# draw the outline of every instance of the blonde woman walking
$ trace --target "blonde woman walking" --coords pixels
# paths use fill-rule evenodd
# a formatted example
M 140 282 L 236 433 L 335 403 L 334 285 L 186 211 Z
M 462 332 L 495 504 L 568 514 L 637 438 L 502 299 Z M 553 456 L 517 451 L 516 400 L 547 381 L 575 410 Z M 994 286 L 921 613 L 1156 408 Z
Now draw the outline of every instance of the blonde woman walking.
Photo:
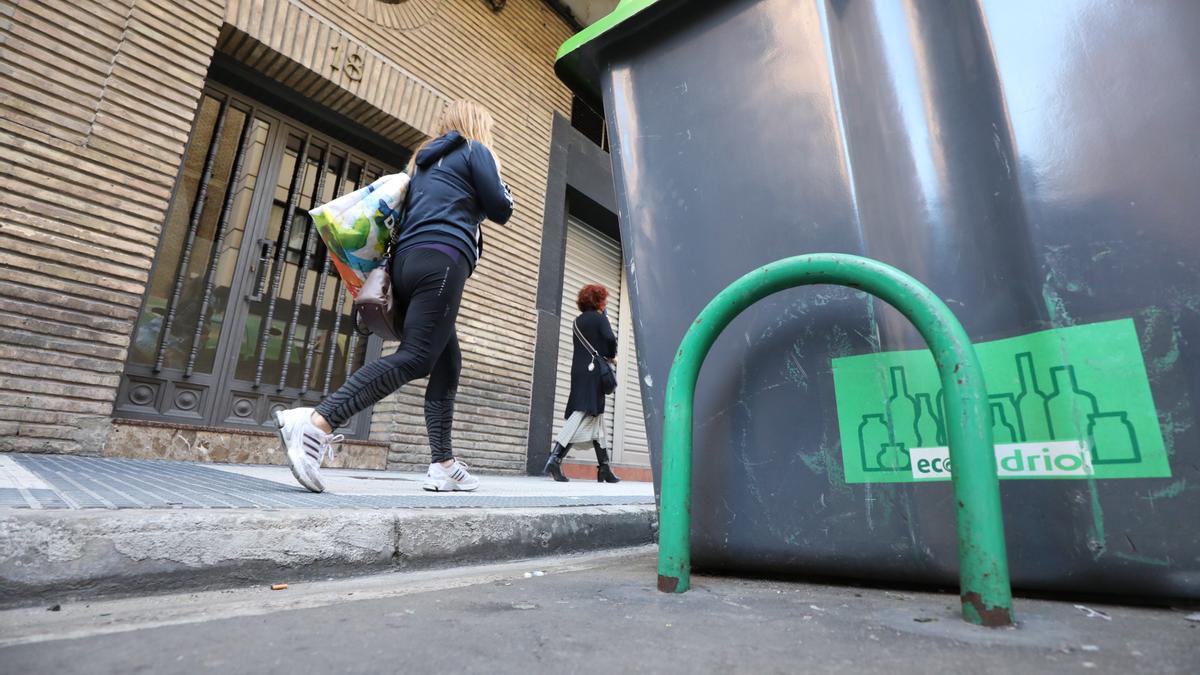
M 352 374 L 343 386 L 313 408 L 296 408 L 275 414 L 280 436 L 296 479 L 313 493 L 325 490 L 319 474 L 321 463 L 343 437 L 332 432 L 355 415 L 411 381 L 429 376 L 423 404 L 432 459 L 422 488 L 431 491 L 476 490 L 479 482 L 453 454 L 451 436 L 454 406 L 462 362 L 455 324 L 465 283 L 483 254 L 482 220 L 505 224 L 513 212 L 513 197 L 500 177 L 500 164 L 493 153 L 492 116 L 479 105 L 463 100 L 451 102 L 441 114 L 437 136 L 419 147 L 409 166 L 410 183 L 405 215 L 398 229 L 398 240 L 390 271 L 398 321 L 402 321 L 402 342 L 397 352 L 369 363 Z

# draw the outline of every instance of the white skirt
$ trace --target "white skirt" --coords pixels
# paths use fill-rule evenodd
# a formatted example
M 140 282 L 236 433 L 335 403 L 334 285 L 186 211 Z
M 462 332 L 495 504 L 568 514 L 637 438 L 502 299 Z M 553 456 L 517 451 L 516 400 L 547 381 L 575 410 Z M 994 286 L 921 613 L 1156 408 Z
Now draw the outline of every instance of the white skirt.
M 565 448 L 570 448 L 572 444 L 598 442 L 603 447 L 607 448 L 604 420 L 603 414 L 590 416 L 580 411 L 575 411 L 566 421 L 556 439 L 557 443 Z

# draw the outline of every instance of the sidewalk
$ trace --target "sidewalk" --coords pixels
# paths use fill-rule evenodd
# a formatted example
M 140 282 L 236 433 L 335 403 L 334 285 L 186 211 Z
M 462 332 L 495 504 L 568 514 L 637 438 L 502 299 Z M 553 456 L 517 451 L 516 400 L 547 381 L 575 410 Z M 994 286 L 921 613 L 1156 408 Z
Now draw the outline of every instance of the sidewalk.
M 54 455 L 0 454 L 0 507 L 41 509 L 306 508 L 498 508 L 654 504 L 653 491 L 650 483 L 627 481 L 612 485 L 583 480 L 559 483 L 543 477 L 479 475 L 482 486 L 474 493 L 431 493 L 421 490 L 423 474 L 344 469 L 324 469 L 321 473 L 327 489 L 323 494 L 310 493 L 298 484 L 287 467 L 277 466 L 217 464 Z
M 231 465 L 55 455 L 0 454 L 0 591 L 6 604 L 30 602 L 39 597 L 207 587 L 286 578 L 320 578 L 416 567 L 507 560 L 544 554 L 646 544 L 653 541 L 657 523 L 651 484 L 627 481 L 614 485 L 578 480 L 558 484 L 546 478 L 480 475 L 481 487 L 474 493 L 426 493 L 421 488 L 422 474 L 357 470 L 323 470 L 327 492 L 315 495 L 298 486 L 287 467 Z

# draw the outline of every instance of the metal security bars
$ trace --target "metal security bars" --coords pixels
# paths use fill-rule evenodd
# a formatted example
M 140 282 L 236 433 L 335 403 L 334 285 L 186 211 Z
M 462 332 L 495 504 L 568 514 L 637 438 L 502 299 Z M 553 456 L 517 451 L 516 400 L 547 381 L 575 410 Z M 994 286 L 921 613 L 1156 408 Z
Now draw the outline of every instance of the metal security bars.
M 220 259 L 219 253 L 223 248 L 227 234 L 231 215 L 237 193 L 237 189 L 227 189 L 217 229 L 217 237 L 213 247 L 214 252 L 218 253 L 210 256 L 210 261 L 205 274 L 204 293 L 199 312 L 200 317 L 207 316 L 215 284 L 215 277 Z M 241 179 L 254 125 L 252 116 L 246 115 L 234 162 L 233 176 L 235 185 Z M 203 334 L 203 321 L 197 321 L 184 376 L 189 377 L 193 374 L 197 356 L 200 350 Z M 163 334 L 170 333 L 168 328 Z
M 284 343 L 284 354 L 278 387 L 281 392 L 285 388 L 297 325 L 300 317 L 302 302 L 294 302 L 293 307 L 293 312 Z M 323 193 L 325 177 L 329 162 L 329 153 L 324 153 L 320 161 L 320 169 L 318 170 L 316 187 L 309 205 L 310 209 L 318 206 L 321 202 L 320 198 Z M 307 270 L 312 259 L 314 242 L 319 239 L 314 228 L 308 227 L 305 233 L 303 248 L 304 252 L 301 264 L 301 270 Z M 299 298 L 303 297 L 309 274 L 297 274 L 293 297 Z M 326 274 L 319 274 L 321 279 L 325 279 Z M 313 335 L 316 331 L 308 331 L 309 336 Z M 302 381 L 301 390 L 307 389 Z M 319 307 L 319 299 L 313 306 Z
M 270 329 L 273 321 L 283 275 L 284 266 L 286 262 L 287 248 L 299 199 L 300 187 L 305 171 L 311 135 L 305 133 L 301 147 L 295 161 L 285 213 L 282 222 L 280 239 L 283 243 L 275 247 L 275 255 L 272 267 L 272 280 L 267 301 L 265 317 L 259 338 L 258 358 L 254 380 L 254 387 L 261 386 L 267 355 Z
M 210 84 L 202 97 L 143 306 L 134 334 L 114 413 L 116 417 L 235 427 L 266 428 L 272 411 L 300 403 L 312 404 L 335 388 L 365 361 L 379 355 L 379 340 L 360 338 L 345 319 L 351 301 L 306 211 L 395 169 L 219 85 Z M 364 438 L 369 430 L 369 410 L 350 422 L 349 436 Z
M 191 207 L 191 216 L 189 222 L 181 261 L 167 308 L 165 324 L 161 336 L 154 366 L 154 372 L 160 372 L 163 367 L 167 346 L 167 339 L 175 322 L 178 306 L 201 218 L 208 193 L 214 165 L 220 145 L 220 139 L 229 108 L 229 99 L 221 99 L 219 110 L 205 159 L 197 193 Z
M 310 321 L 310 325 L 318 325 L 320 318 L 322 305 L 324 301 L 326 285 L 330 273 L 331 261 L 329 253 L 327 249 L 320 267 L 327 273 L 319 274 L 318 286 L 314 306 L 314 314 Z M 305 339 L 304 350 L 305 358 L 301 389 L 301 395 L 307 394 L 309 390 L 309 380 L 316 348 L 314 342 L 316 331 L 310 331 Z M 337 175 L 333 190 L 333 194 L 337 195 L 342 193 L 349 167 L 349 162 L 343 162 L 341 171 Z M 331 376 L 332 356 L 327 356 L 326 382 Z M 341 303 L 340 297 L 333 306 L 340 307 Z M 327 385 L 322 389 L 323 395 L 327 393 Z M 338 324 L 335 323 L 334 333 L 336 334 Z M 340 319 L 340 312 L 335 322 Z M 342 284 L 338 284 L 339 290 Z

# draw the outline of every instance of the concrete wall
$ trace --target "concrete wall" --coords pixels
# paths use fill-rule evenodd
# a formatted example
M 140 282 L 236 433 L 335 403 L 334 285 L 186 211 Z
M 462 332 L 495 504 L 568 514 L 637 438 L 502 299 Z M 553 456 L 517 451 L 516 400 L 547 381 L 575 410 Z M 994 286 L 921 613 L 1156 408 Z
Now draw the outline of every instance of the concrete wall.
M 105 0 L 9 0 L 0 3 L 0 148 L 5 160 L 0 165 L 0 451 L 99 453 L 105 445 L 117 387 L 200 94 L 214 51 L 222 52 L 396 142 L 411 146 L 430 133 L 442 101 L 470 97 L 489 107 L 497 119 L 497 150 L 519 206 L 509 225 L 487 227 L 488 254 L 467 288 L 459 325 L 465 363 L 456 439 L 460 453 L 478 466 L 507 471 L 524 470 L 536 326 L 535 307 L 541 232 L 553 113 L 569 111 L 570 96 L 552 74 L 553 54 L 570 33 L 563 20 L 539 0 L 511 0 L 500 13 L 481 0 L 412 0 L 396 5 L 370 0 Z M 414 466 L 428 462 L 420 406 L 423 387 L 414 384 L 376 406 L 371 438 L 388 443 L 388 466 Z M 361 65 L 361 75 L 336 64 L 334 47 Z

